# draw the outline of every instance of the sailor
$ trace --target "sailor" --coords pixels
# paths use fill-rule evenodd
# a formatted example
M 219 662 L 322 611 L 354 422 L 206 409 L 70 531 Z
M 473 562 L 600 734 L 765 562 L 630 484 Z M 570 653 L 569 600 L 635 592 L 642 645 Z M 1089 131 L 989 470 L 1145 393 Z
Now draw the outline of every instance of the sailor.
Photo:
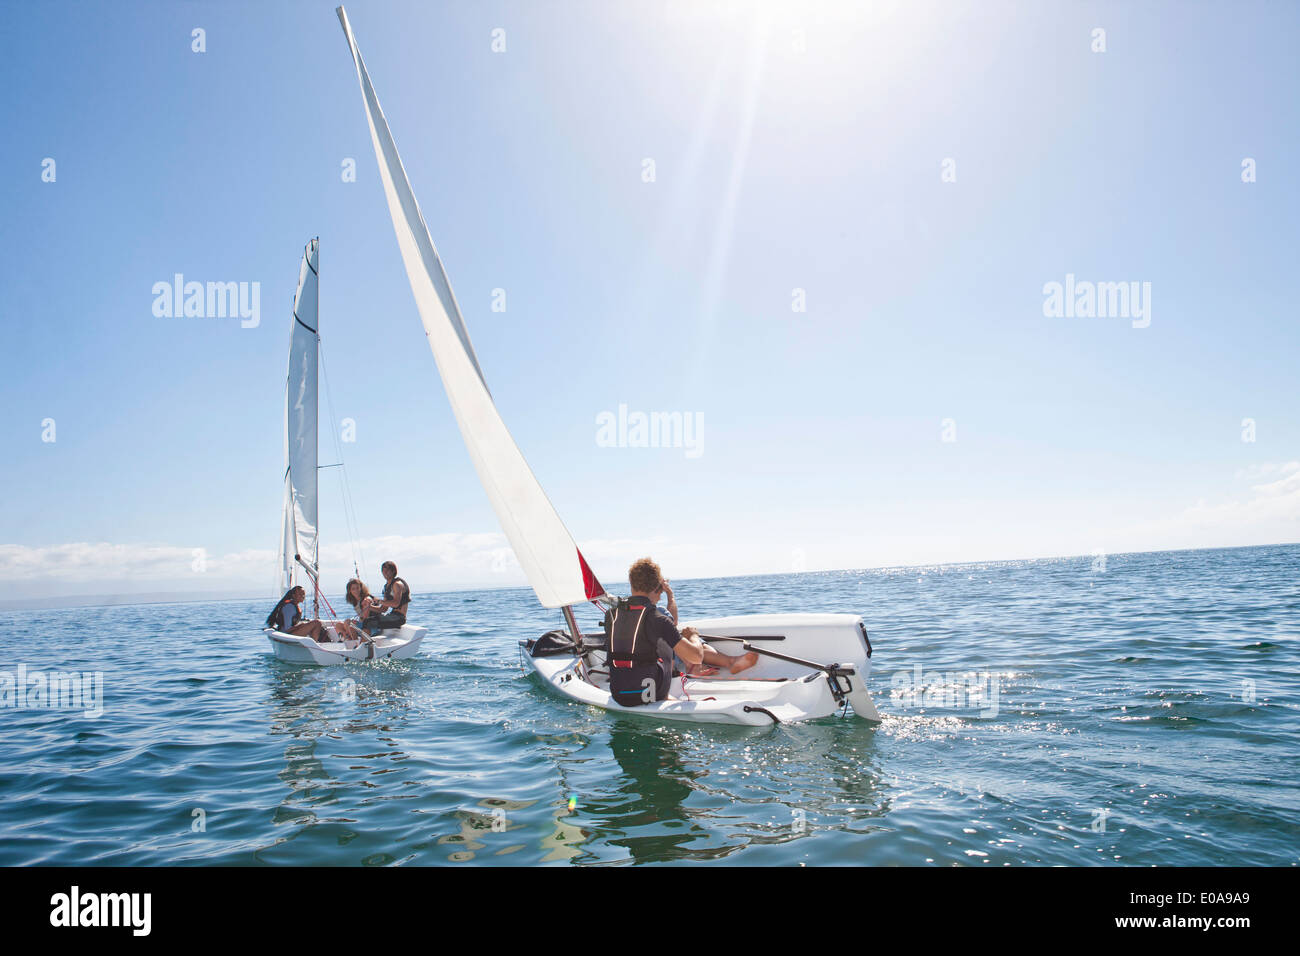
M 411 594 L 409 586 L 403 579 L 397 576 L 397 567 L 393 561 L 385 561 L 381 566 L 381 572 L 386 581 L 382 593 L 382 599 L 377 606 L 386 612 L 379 617 L 377 623 L 380 629 L 393 629 L 402 627 L 406 622 L 406 616 Z
M 659 566 L 648 557 L 635 562 L 629 570 L 630 598 L 618 603 L 610 612 L 609 626 L 610 636 L 609 668 L 611 693 L 618 704 L 636 706 L 666 699 L 674 669 L 674 656 L 688 666 L 726 667 L 733 673 L 752 667 L 758 656 L 752 653 L 739 657 L 723 655 L 706 646 L 693 626 L 678 630 L 676 603 L 670 584 L 663 578 Z M 658 599 L 666 594 L 668 599 L 666 613 L 657 607 Z
M 309 636 L 319 643 L 328 642 L 330 637 L 320 620 L 304 620 L 299 605 L 305 601 L 305 589 L 301 586 L 294 586 L 289 589 L 276 605 L 266 620 L 266 625 L 284 633 L 300 636 Z
M 373 597 L 365 584 L 358 578 L 353 578 L 347 583 L 345 600 L 357 610 L 358 616 L 356 622 L 360 629 L 374 637 L 383 629 L 380 623 L 381 613 L 378 600 Z

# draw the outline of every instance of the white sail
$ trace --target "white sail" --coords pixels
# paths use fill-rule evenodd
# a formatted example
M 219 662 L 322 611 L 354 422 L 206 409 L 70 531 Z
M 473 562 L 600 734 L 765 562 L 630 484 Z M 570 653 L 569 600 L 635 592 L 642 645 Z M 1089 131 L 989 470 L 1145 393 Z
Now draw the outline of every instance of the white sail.
M 477 473 L 518 559 L 542 605 L 551 609 L 603 596 L 603 590 L 527 464 L 494 405 L 446 275 L 410 185 L 342 6 L 336 9 L 353 56 L 386 198 L 410 285 L 444 386 Z
M 305 248 L 293 310 L 286 386 L 284 523 L 281 547 L 281 585 L 284 590 L 298 581 L 296 554 L 316 572 L 318 568 L 317 518 L 318 510 L 318 239 L 312 239 Z M 306 586 L 310 595 L 314 591 L 308 582 Z

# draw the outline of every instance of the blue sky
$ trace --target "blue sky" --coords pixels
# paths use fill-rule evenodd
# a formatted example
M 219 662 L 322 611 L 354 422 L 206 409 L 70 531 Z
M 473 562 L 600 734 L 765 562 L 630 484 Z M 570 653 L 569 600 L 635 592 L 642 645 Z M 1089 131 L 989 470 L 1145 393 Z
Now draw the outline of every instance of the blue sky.
M 1300 427 L 1297 423 L 1296 223 L 1300 220 L 1300 67 L 1293 51 L 1300 11 L 1294 4 L 551 3 L 348 3 L 352 25 L 501 412 L 550 496 L 606 585 L 647 550 L 679 577 L 1294 541 L 1300 538 Z M 335 419 L 353 418 L 358 440 L 343 447 L 368 562 L 395 556 L 417 589 L 522 583 L 466 455 L 426 345 L 391 230 L 348 49 L 330 3 L 49 3 L 9 6 L 3 24 L 0 271 L 5 349 L 0 584 L 12 596 L 164 590 L 270 592 L 279 525 L 283 386 L 291 298 L 304 242 L 321 237 L 321 331 Z M 179 272 L 191 280 L 260 283 L 260 320 L 154 317 L 152 285 Z M 1149 327 L 1120 318 L 1046 318 L 1043 286 L 1072 274 L 1080 280 L 1151 283 Z M 599 446 L 597 415 L 680 410 L 700 423 L 700 450 Z M 340 578 L 349 565 L 336 472 L 324 472 L 321 519 L 327 571 Z M 206 53 L 191 51 L 193 28 L 205 30 Z M 1246 157 L 1257 162 L 1257 182 L 1240 179 Z M 506 312 L 491 310 L 495 288 L 506 289 Z

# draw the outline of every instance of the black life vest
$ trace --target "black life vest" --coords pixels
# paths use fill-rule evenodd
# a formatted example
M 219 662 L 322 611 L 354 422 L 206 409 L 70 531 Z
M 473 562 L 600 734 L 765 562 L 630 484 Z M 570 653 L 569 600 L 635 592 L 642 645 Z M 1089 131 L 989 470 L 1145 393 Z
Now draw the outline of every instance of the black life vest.
M 655 615 L 656 609 L 646 598 L 634 596 L 625 600 L 620 599 L 610 610 L 608 659 L 612 667 L 630 668 L 638 664 L 658 664 L 661 659 L 658 653 L 658 639 L 650 635 L 643 624 L 647 617 Z
M 281 616 L 281 612 L 284 606 L 291 603 L 290 596 L 296 588 L 291 588 L 277 603 L 266 619 L 266 626 L 278 630 L 281 628 L 283 622 Z M 300 618 L 301 614 L 295 604 L 294 611 L 294 619 L 293 624 L 296 624 Z
M 395 576 L 392 581 L 386 582 L 382 594 L 383 600 L 387 601 L 391 600 L 393 587 L 395 583 L 400 582 L 404 587 L 403 598 L 401 603 L 395 610 L 400 613 L 405 614 L 406 609 L 410 602 L 411 592 L 409 584 L 401 577 Z

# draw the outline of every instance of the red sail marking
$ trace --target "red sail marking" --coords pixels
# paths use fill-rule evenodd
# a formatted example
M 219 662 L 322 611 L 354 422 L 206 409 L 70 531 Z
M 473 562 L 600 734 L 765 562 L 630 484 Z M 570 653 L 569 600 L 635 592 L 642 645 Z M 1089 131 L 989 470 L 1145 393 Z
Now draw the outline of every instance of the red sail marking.
M 586 597 L 590 600 L 594 600 L 603 596 L 606 592 L 591 570 L 579 549 L 578 558 L 583 578 Z

